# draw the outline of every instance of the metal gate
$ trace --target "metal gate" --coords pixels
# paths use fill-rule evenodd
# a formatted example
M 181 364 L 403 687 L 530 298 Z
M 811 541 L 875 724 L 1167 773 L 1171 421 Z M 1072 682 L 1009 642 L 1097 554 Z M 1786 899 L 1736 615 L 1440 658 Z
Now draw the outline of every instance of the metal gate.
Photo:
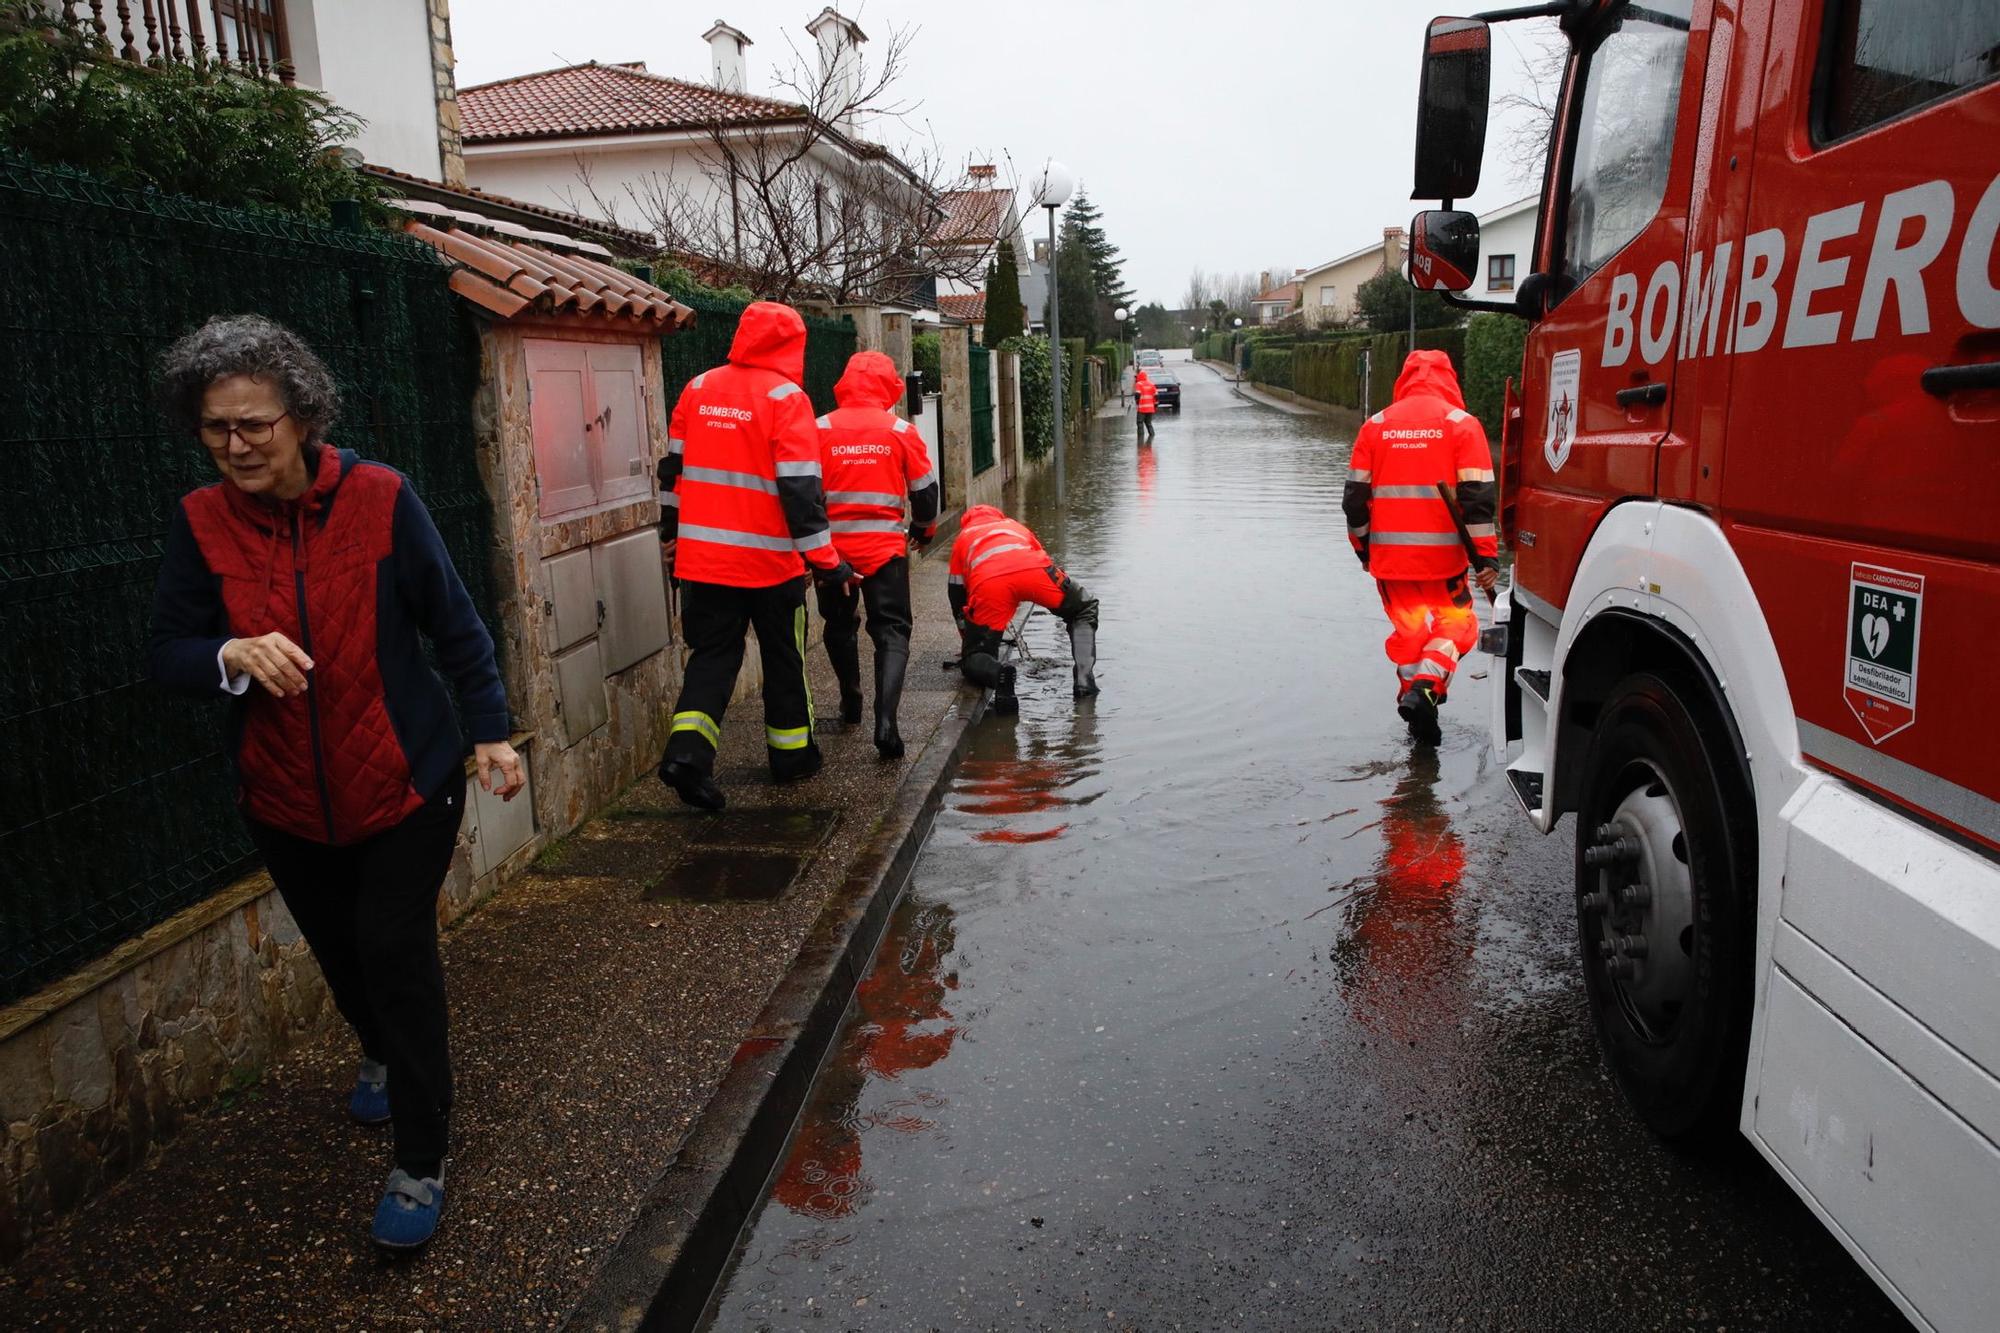
M 995 465 L 995 430 L 992 387 L 991 352 L 985 347 L 974 345 L 969 348 L 971 441 L 971 466 L 973 475 L 978 476 Z

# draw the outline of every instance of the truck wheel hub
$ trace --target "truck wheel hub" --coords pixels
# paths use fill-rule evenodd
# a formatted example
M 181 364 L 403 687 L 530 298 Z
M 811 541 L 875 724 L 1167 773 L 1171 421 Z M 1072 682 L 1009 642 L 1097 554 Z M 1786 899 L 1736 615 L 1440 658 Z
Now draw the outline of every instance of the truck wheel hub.
M 1597 831 L 1585 854 L 1585 865 L 1596 873 L 1584 876 L 1585 937 L 1592 945 L 1629 1023 L 1641 1037 L 1657 1043 L 1670 1038 L 1693 985 L 1694 899 L 1685 828 L 1678 803 L 1660 772 L 1641 760 L 1637 782 Z

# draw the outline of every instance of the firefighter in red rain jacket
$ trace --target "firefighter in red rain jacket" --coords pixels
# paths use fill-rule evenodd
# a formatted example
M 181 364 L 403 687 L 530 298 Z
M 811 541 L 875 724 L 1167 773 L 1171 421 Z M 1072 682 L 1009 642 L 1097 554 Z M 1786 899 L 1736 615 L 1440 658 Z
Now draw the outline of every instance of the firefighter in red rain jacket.
M 1135 368 L 1133 388 L 1140 444 L 1149 444 L 1154 438 L 1154 421 L 1157 405 L 1157 387 L 1146 373 L 1143 367 Z
M 1002 638 L 1022 602 L 1031 602 L 1052 610 L 1068 627 L 1073 653 L 1073 694 L 1080 699 L 1099 693 L 1094 674 L 1099 605 L 1086 589 L 1056 566 L 1031 530 L 991 506 L 977 505 L 967 510 L 952 550 L 948 574 L 948 597 L 961 634 L 960 668 L 967 679 L 994 689 L 994 711 L 1007 714 L 1017 710 L 1014 667 L 999 663 Z
M 1375 576 L 1393 629 L 1384 646 L 1399 675 L 1398 710 L 1419 742 L 1435 745 L 1441 738 L 1437 716 L 1460 658 L 1477 642 L 1478 622 L 1467 580 L 1469 559 L 1452 514 L 1454 503 L 1474 546 L 1470 565 L 1481 588 L 1491 590 L 1497 577 L 1496 490 L 1487 438 L 1479 421 L 1467 412 L 1448 356 L 1439 350 L 1412 351 L 1396 384 L 1392 404 L 1363 424 L 1352 453 L 1343 502 L 1351 541 L 1363 565 Z M 1455 487 L 1455 502 L 1440 487 Z
M 908 546 L 913 536 L 920 548 L 935 536 L 941 490 L 920 433 L 891 410 L 906 390 L 893 361 L 879 351 L 856 352 L 834 390 L 838 408 L 817 420 L 826 503 L 836 552 L 863 578 L 859 590 L 839 584 L 823 584 L 816 593 L 824 625 L 823 641 L 839 682 L 842 720 L 852 725 L 862 721 L 862 701 L 857 612 L 865 602 L 868 634 L 874 644 L 875 744 L 883 758 L 900 758 L 906 751 L 896 724 L 906 674 L 911 630 Z M 910 516 L 906 527 L 904 507 L 907 496 Z
M 858 578 L 834 547 L 823 496 L 818 434 L 802 383 L 806 337 L 802 316 L 782 303 L 758 302 L 743 311 L 727 363 L 694 377 L 683 390 L 671 418 L 667 457 L 661 461 L 662 507 L 661 535 L 682 588 L 682 627 L 690 655 L 659 775 L 687 804 L 718 811 L 726 802 L 712 775 L 721 722 L 742 663 L 745 631 L 754 624 L 762 662 L 767 759 L 774 780 L 807 778 L 821 768 L 804 661 L 806 575 L 836 587 Z

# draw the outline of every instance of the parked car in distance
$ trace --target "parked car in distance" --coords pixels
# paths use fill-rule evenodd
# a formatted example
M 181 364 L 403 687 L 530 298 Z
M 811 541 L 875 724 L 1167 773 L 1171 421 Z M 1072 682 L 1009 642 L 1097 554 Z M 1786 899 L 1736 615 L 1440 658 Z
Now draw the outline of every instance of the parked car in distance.
M 1164 364 L 1162 354 L 1155 350 L 1148 349 L 1137 352 L 1135 358 L 1136 364 L 1143 367 L 1151 368 L 1160 366 Z
M 1161 410 L 1169 409 L 1177 413 L 1181 410 L 1182 386 L 1176 375 L 1169 371 L 1159 368 L 1151 368 L 1148 373 L 1156 388 L 1156 407 Z

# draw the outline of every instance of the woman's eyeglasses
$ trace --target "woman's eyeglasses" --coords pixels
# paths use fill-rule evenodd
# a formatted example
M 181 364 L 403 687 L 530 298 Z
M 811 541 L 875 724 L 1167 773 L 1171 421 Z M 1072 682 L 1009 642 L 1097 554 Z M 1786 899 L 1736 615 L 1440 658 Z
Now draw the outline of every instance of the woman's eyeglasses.
M 219 451 L 226 449 L 232 435 L 241 438 L 246 445 L 255 448 L 268 444 L 273 437 L 276 426 L 290 414 L 286 411 L 273 418 L 229 420 L 204 418 L 199 422 L 198 433 L 205 446 L 212 450 Z

